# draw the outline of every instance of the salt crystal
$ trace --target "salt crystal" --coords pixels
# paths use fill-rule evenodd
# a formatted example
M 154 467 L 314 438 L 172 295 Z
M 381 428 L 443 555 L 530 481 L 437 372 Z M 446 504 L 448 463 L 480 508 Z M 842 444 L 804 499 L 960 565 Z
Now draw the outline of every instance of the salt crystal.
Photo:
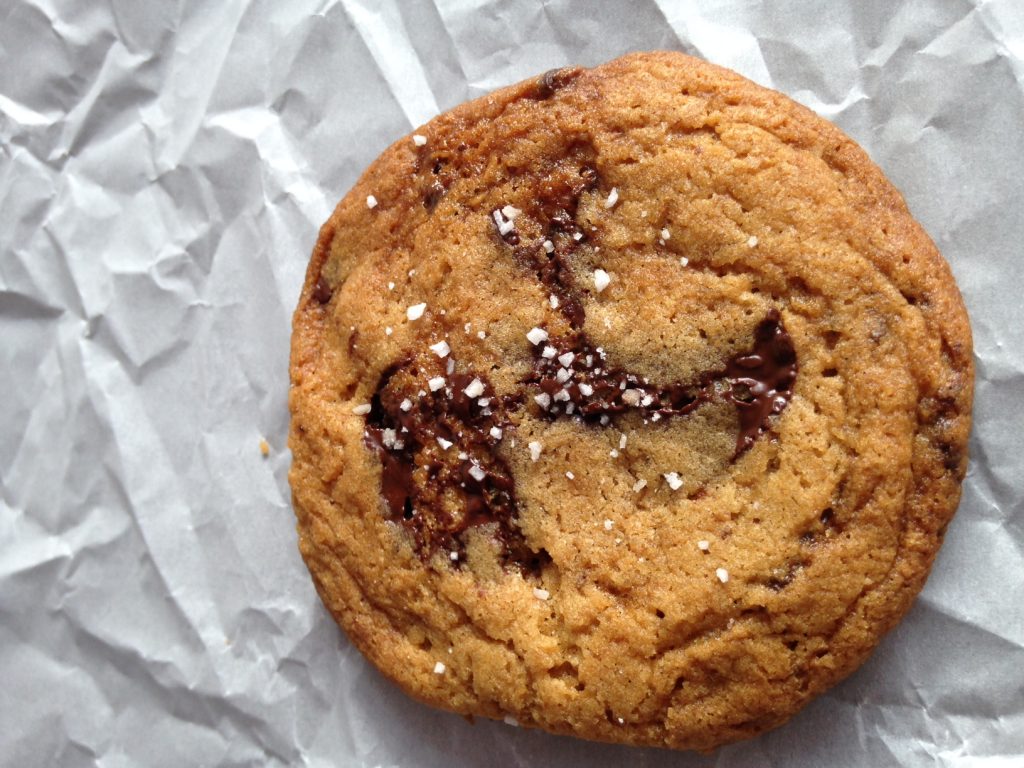
M 538 327 L 533 327 L 526 335 L 527 338 L 534 346 L 550 338 L 548 332 Z
M 485 386 L 481 380 L 475 377 L 464 389 L 463 391 L 469 398 L 476 398 L 483 394 L 485 390 Z
M 674 491 L 679 489 L 683 485 L 683 481 L 680 478 L 677 472 L 670 472 L 663 475 L 670 488 Z

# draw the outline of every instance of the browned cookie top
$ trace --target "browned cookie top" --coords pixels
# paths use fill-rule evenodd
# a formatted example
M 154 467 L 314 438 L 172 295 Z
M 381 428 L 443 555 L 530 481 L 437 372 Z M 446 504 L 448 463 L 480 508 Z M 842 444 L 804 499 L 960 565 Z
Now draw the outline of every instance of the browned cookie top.
M 592 70 L 559 70 L 458 107 L 391 146 L 367 171 L 322 229 L 294 320 L 292 355 L 292 486 L 303 554 L 326 605 L 362 652 L 409 693 L 434 705 L 603 740 L 705 749 L 776 725 L 857 666 L 921 588 L 961 491 L 973 382 L 969 323 L 949 269 L 889 183 L 851 140 L 807 110 L 728 71 L 675 53 L 632 54 Z

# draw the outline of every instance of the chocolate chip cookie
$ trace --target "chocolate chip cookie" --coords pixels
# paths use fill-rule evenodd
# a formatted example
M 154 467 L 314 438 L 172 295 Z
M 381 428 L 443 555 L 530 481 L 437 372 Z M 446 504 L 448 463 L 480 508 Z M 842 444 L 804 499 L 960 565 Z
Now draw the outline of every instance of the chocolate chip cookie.
M 948 266 L 877 167 L 839 130 L 789 99 L 708 63 L 674 53 L 632 54 L 594 69 L 564 68 L 461 105 L 392 145 L 374 162 L 322 227 L 294 318 L 291 364 L 291 478 L 301 551 L 326 606 L 365 656 L 413 697 L 440 707 L 591 739 L 705 750 L 776 726 L 858 666 L 907 609 L 923 584 L 959 497 L 966 464 L 973 381 L 970 329 Z

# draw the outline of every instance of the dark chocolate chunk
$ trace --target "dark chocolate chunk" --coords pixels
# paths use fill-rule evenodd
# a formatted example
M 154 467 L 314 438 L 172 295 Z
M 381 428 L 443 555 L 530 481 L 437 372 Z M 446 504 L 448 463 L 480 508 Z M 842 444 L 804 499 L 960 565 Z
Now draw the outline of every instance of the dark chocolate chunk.
M 443 185 L 439 181 L 434 181 L 428 188 L 427 192 L 424 197 L 423 204 L 428 212 L 433 212 L 446 191 Z
M 428 377 L 410 361 L 405 361 L 385 372 L 373 399 L 364 434 L 366 445 L 375 451 L 382 463 L 381 490 L 389 518 L 410 532 L 419 555 L 427 560 L 438 552 L 445 554 L 458 569 L 465 560 L 467 530 L 493 523 L 493 534 L 500 546 L 503 563 L 529 571 L 539 556 L 529 549 L 516 523 L 517 511 L 514 481 L 507 466 L 494 449 L 508 427 L 506 414 L 517 407 L 515 398 L 498 398 L 485 378 L 469 373 L 448 374 L 445 388 L 427 393 L 424 383 Z
M 637 411 L 646 419 L 686 415 L 700 406 L 717 398 L 726 398 L 735 404 L 740 423 L 734 458 L 738 458 L 767 427 L 771 416 L 782 412 L 789 402 L 797 371 L 795 351 L 777 311 L 773 311 L 755 328 L 753 347 L 730 358 L 724 368 L 703 373 L 694 382 L 676 382 L 665 385 L 652 384 L 626 370 L 607 367 L 603 350 L 592 345 L 584 333 L 579 332 L 567 338 L 550 339 L 547 344 L 534 347 L 535 367 L 527 382 L 551 398 L 541 410 L 550 418 L 568 415 L 590 422 L 629 410 Z M 716 381 L 728 382 L 728 388 L 716 387 Z M 545 347 L 553 348 L 554 354 L 544 355 Z
M 535 95 L 539 99 L 543 100 L 551 97 L 558 90 L 564 87 L 577 77 L 580 73 L 579 67 L 568 67 L 570 68 L 553 69 L 546 72 L 538 78 Z
M 312 294 L 313 299 L 322 304 L 327 304 L 331 299 L 333 295 L 333 291 L 323 275 L 320 275 L 314 287 Z

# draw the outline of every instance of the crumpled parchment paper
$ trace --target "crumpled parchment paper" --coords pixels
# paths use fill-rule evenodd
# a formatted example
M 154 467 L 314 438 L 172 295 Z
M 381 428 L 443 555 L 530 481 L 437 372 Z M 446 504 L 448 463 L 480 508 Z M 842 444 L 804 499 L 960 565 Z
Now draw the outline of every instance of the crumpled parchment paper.
M 731 766 L 1024 766 L 1024 321 L 1019 258 L 1024 240 L 1024 13 L 1016 0 L 883 2 L 672 2 L 318 0 L 201 2 L 5 0 L 0 18 L 0 765 Z M 552 67 L 603 62 L 631 49 L 682 48 L 783 91 L 839 124 L 883 167 L 952 265 L 973 318 L 978 374 L 971 466 L 961 507 L 926 588 L 910 614 L 862 669 L 778 731 L 704 756 L 598 745 L 437 712 L 410 701 L 364 662 L 322 609 L 298 555 L 287 479 L 287 364 L 290 317 L 318 226 L 365 166 L 391 141 L 458 102 Z

